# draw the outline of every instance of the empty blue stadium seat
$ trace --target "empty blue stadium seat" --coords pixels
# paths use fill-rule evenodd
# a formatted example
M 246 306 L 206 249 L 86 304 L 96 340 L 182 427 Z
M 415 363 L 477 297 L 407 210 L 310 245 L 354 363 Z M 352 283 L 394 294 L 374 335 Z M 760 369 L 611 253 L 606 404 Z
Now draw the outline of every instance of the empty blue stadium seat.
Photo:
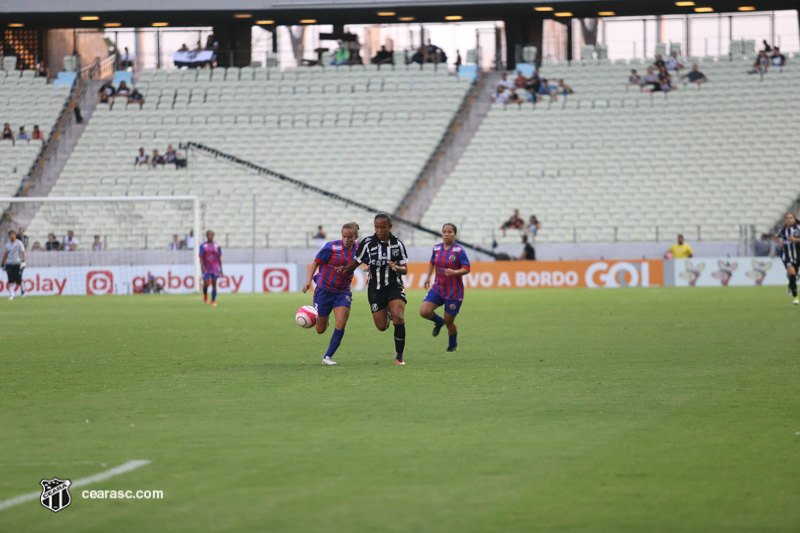
M 53 82 L 56 87 L 66 86 L 71 87 L 75 82 L 77 76 L 77 72 L 62 72 L 64 71 L 58 73 L 57 77 Z

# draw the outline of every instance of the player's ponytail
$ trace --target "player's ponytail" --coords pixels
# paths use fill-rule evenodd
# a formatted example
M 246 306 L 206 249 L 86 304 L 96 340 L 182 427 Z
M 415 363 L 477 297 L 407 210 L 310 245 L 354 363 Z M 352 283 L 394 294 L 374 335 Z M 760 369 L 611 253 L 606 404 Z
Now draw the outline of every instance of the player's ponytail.
M 359 225 L 355 222 L 348 222 L 342 226 L 342 230 L 349 229 L 353 229 L 355 232 L 355 236 L 357 237 L 359 233 Z

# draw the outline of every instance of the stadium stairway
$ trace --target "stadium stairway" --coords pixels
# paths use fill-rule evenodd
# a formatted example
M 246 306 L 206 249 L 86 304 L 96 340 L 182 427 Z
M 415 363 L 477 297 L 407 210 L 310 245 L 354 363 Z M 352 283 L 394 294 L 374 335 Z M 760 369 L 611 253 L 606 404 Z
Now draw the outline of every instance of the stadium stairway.
M 498 71 L 481 74 L 471 96 L 466 99 L 463 107 L 456 115 L 438 150 L 431 157 L 429 162 L 409 189 L 395 214 L 418 224 L 439 190 L 448 179 L 490 110 L 490 97 L 501 75 Z

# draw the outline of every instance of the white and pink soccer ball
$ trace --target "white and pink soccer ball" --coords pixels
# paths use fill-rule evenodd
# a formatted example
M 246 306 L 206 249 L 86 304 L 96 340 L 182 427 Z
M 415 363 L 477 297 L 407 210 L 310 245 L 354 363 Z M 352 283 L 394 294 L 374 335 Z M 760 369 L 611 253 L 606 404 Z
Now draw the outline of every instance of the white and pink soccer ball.
M 315 308 L 311 306 L 301 306 L 296 313 L 295 320 L 298 325 L 303 328 L 310 328 L 315 326 L 318 316 L 318 314 Z

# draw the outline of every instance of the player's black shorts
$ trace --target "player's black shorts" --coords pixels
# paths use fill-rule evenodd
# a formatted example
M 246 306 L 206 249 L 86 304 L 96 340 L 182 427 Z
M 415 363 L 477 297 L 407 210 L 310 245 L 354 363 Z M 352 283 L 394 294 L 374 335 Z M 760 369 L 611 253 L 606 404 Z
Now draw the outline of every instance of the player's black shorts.
M 391 286 L 389 287 L 377 290 L 369 289 L 368 292 L 368 299 L 370 306 L 372 312 L 376 312 L 381 310 L 387 308 L 390 301 L 400 299 L 406 302 L 405 289 L 397 286 Z
M 796 273 L 800 273 L 800 260 L 792 260 L 782 259 L 783 263 L 786 268 L 792 267 L 794 268 Z
M 22 278 L 20 265 L 16 264 L 6 264 L 6 271 L 8 279 L 8 284 L 15 283 L 22 284 Z

